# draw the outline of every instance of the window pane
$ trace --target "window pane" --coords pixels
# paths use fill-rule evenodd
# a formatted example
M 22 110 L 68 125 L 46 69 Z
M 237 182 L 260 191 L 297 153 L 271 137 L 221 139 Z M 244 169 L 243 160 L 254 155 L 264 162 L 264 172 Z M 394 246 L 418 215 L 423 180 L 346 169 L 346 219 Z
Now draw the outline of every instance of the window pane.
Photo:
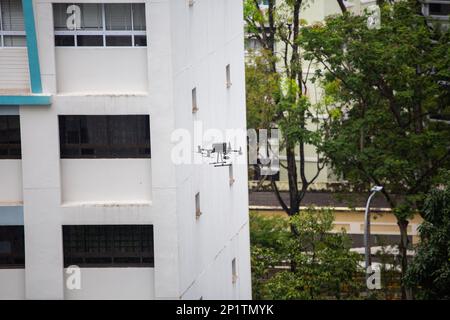
M 66 267 L 73 263 L 83 267 L 108 267 L 132 265 L 139 267 L 153 267 L 154 263 L 153 234 L 153 225 L 65 225 L 63 228 L 63 240 L 64 266 Z
M 133 26 L 134 30 L 146 30 L 145 8 L 145 3 L 136 3 L 132 5 L 133 13 Z
M 429 6 L 429 10 L 430 14 L 435 15 L 449 15 L 450 13 L 450 4 L 430 4 Z
M 102 19 L 102 4 L 78 4 L 81 9 L 81 30 L 100 30 L 103 28 Z
M 26 45 L 26 37 L 24 36 L 4 36 L 4 46 L 7 47 L 25 47 Z
M 106 36 L 106 46 L 132 46 L 132 37 L 130 36 Z
M 75 115 L 73 116 L 59 116 L 60 122 L 60 142 L 61 158 L 150 158 L 150 134 L 149 115 Z
M 75 24 L 79 20 L 79 25 L 75 26 L 80 30 L 103 30 L 102 15 L 102 4 L 94 4 L 84 3 L 82 4 L 74 4 L 80 8 L 80 17 L 75 17 Z M 68 6 L 74 5 L 70 3 L 66 4 L 57 3 L 53 5 L 54 29 L 57 30 L 71 30 L 67 28 L 67 19 L 78 12 L 76 10 L 72 10 L 67 13 Z
M 22 4 L 21 0 L 1 0 L 2 16 L 2 30 L 7 31 L 24 31 L 24 21 L 23 17 Z
M 20 123 L 19 116 L 10 116 L 9 118 L 8 116 L 9 140 L 9 153 L 12 158 L 16 158 L 15 157 L 19 158 L 21 155 L 21 144 L 20 127 Z
M 131 4 L 105 4 L 105 10 L 106 30 L 131 30 Z
M 73 116 L 66 116 L 64 117 L 59 117 L 60 137 L 60 149 L 61 155 L 72 156 L 79 155 L 80 151 L 80 132 L 79 134 L 80 128 L 79 119 Z
M 149 117 L 147 116 L 139 116 L 141 117 L 137 117 L 136 130 L 136 137 L 137 143 L 139 146 L 138 154 L 142 156 L 146 156 L 150 157 L 150 130 Z
M 67 30 L 67 19 L 69 16 L 67 13 L 67 7 L 71 4 L 67 4 L 58 3 L 54 4 L 53 5 L 54 30 Z
M 147 46 L 147 40 L 146 36 L 136 36 L 134 37 L 135 41 L 135 46 L 140 46 L 144 47 Z
M 110 154 L 108 136 L 108 131 L 107 116 L 81 116 L 81 142 L 82 144 L 81 155 L 90 156 L 97 158 L 109 158 Z
M 9 151 L 9 137 L 8 126 L 7 117 L 5 116 L 0 116 L 0 157 L 3 158 L 8 155 Z
M 5 159 L 20 159 L 21 155 L 20 123 L 19 116 L 13 115 L 6 115 L 4 116 L 0 116 L 0 158 Z
M 92 35 L 85 35 L 81 36 L 77 36 L 77 46 L 103 46 L 103 36 L 99 35 L 100 36 Z
M 55 46 L 75 46 L 75 37 L 71 35 L 69 36 L 55 36 Z
M 9 241 L 0 241 L 0 254 L 11 254 L 12 250 L 11 242 Z
M 24 268 L 25 264 L 24 236 L 24 226 L 0 226 L 0 268 L 5 267 L 12 268 Z
M 136 154 L 137 142 L 137 136 L 136 117 L 130 116 L 121 116 L 117 117 L 110 117 L 109 126 L 109 133 L 111 145 L 111 153 L 112 157 L 126 157 L 133 154 Z

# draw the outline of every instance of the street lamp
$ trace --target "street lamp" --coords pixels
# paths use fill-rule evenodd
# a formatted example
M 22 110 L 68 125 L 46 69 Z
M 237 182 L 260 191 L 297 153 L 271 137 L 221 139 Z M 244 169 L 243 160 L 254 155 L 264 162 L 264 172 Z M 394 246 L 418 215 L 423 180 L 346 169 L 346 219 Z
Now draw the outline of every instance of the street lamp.
M 383 189 L 383 187 L 381 186 L 375 186 L 371 189 L 371 193 L 372 192 L 368 198 L 365 210 L 365 229 L 364 234 L 365 256 L 365 260 L 366 280 L 366 282 L 369 276 L 368 271 L 369 266 L 371 266 L 371 260 L 370 239 L 370 204 L 371 200 L 375 194 Z

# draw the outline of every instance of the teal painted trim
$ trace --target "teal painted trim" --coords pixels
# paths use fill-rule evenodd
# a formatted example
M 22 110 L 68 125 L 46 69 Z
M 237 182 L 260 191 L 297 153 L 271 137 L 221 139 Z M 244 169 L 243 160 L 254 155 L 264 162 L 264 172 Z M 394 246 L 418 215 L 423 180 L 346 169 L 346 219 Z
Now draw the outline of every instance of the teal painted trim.
M 0 107 L 3 105 L 11 106 L 14 105 L 14 106 L 21 105 L 50 105 L 51 103 L 51 96 L 49 95 L 30 95 L 28 96 L 25 95 L 21 96 L 0 96 Z
M 23 207 L 21 206 L 0 206 L 0 225 L 24 225 L 24 220 Z
M 22 0 L 26 37 L 28 56 L 29 67 L 31 88 L 32 93 L 42 93 L 42 88 L 40 68 L 37 42 L 33 6 L 32 0 Z

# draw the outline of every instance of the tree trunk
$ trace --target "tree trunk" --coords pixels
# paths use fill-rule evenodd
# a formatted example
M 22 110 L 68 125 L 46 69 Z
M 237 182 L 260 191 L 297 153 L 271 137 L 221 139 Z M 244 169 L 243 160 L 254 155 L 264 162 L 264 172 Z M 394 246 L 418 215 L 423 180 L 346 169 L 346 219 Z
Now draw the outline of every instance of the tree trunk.
M 401 283 L 402 299 L 412 300 L 411 290 L 405 286 L 404 281 L 403 283 L 403 278 L 406 272 L 408 265 L 407 249 L 408 247 L 408 239 L 407 228 L 409 223 L 407 219 L 402 219 L 397 221 L 400 231 L 400 239 L 399 250 L 401 261 L 401 272 L 402 278 Z
M 298 193 L 297 171 L 297 167 L 295 155 L 295 150 L 294 146 L 289 145 L 286 147 L 287 167 L 288 174 L 289 192 L 289 215 L 291 216 L 295 215 L 299 212 Z
M 338 3 L 342 12 L 343 13 L 347 11 L 347 9 L 344 3 L 344 0 L 337 0 Z

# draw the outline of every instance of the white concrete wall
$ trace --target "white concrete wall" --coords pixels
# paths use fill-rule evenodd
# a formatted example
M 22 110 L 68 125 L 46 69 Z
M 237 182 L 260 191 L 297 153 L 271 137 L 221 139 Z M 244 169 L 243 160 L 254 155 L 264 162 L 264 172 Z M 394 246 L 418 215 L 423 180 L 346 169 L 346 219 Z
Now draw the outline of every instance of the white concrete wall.
M 27 50 L 26 48 L 0 48 L 0 94 L 17 93 L 30 92 L 29 77 L 29 72 Z
M 59 93 L 118 93 L 146 93 L 148 88 L 147 70 L 147 48 L 129 48 L 111 47 L 107 48 L 87 47 L 55 47 L 57 89 Z
M 249 245 L 247 234 L 248 225 L 247 173 L 245 164 L 235 164 L 233 169 L 236 182 L 230 187 L 228 167 L 216 168 L 208 164 L 177 165 L 177 210 L 179 230 L 180 284 L 180 294 L 182 299 L 214 299 L 251 298 L 250 280 Z M 171 1 L 173 35 L 172 36 L 173 49 L 177 54 L 173 55 L 174 99 L 176 127 L 186 129 L 193 137 L 195 121 L 201 121 L 204 129 L 218 129 L 224 136 L 226 129 L 246 129 L 245 108 L 243 27 L 242 1 L 199 0 L 190 8 L 184 0 Z M 231 276 L 231 261 L 235 256 L 238 262 L 240 271 L 239 283 L 233 284 Z M 192 87 L 197 87 L 198 112 L 192 114 L 190 101 Z M 200 193 L 202 215 L 196 220 L 194 201 L 196 191 Z M 231 88 L 226 87 L 226 64 L 231 65 Z M 207 141 L 201 142 L 207 148 Z M 198 145 L 191 145 L 194 150 Z M 241 146 L 245 150 L 245 142 Z M 246 159 L 245 153 L 241 158 Z M 236 142 L 232 141 L 234 147 Z
M 28 160 L 24 168 L 24 181 L 29 177 L 41 182 L 34 188 L 29 188 L 25 197 L 25 228 L 32 230 L 26 233 L 27 277 L 26 286 L 27 298 L 44 298 L 64 299 L 64 288 L 62 259 L 61 224 L 154 224 L 155 261 L 154 276 L 154 299 L 179 298 L 178 273 L 178 243 L 176 213 L 175 171 L 170 161 L 170 135 L 173 130 L 174 116 L 172 93 L 170 18 L 169 1 L 146 1 L 147 31 L 147 39 L 149 44 L 141 72 L 151 75 L 146 82 L 139 82 L 146 88 L 138 89 L 127 86 L 126 78 L 110 68 L 122 63 L 121 58 L 110 62 L 109 70 L 100 76 L 110 81 L 121 81 L 120 89 L 106 88 L 102 91 L 88 92 L 58 92 L 58 83 L 54 42 L 51 0 L 34 1 L 37 26 L 37 34 L 43 85 L 44 91 L 53 94 L 51 107 L 21 107 L 21 117 L 26 118 L 25 133 L 22 137 L 23 149 L 29 150 L 27 154 Z M 150 114 L 150 121 L 152 157 L 151 162 L 151 204 L 130 203 L 113 206 L 109 205 L 61 205 L 61 171 L 60 167 L 58 126 L 57 117 L 61 114 Z M 33 137 L 31 123 L 38 120 L 36 127 L 37 133 Z M 88 82 L 92 80 L 83 76 L 78 82 Z M 134 2 L 129 0 L 111 0 L 107 2 Z M 98 87 L 105 84 L 92 83 L 92 87 Z M 135 50 L 143 52 L 142 48 L 128 48 Z M 139 277 L 135 277 L 129 281 L 138 281 Z M 48 281 L 49 285 L 43 285 L 41 281 Z M 39 261 L 40 254 L 45 256 Z M 34 159 L 36 166 L 31 166 Z M 65 0 L 57 2 L 74 2 Z M 29 187 L 24 182 L 24 188 Z M 45 212 L 40 211 L 45 207 Z
M 60 205 L 59 145 L 58 122 L 52 107 L 20 106 L 22 156 L 23 180 L 25 242 L 25 289 L 27 299 L 63 299 L 63 270 L 61 216 L 59 209 Z
M 0 159 L 0 205 L 14 205 L 21 204 L 23 199 L 22 188 L 22 161 L 18 160 Z
M 93 299 L 100 300 L 145 300 L 154 299 L 155 295 L 154 290 L 154 268 L 81 268 L 81 288 L 69 290 L 66 285 L 64 292 L 64 298 L 68 300 L 89 300 Z M 64 277 L 66 283 L 68 276 L 65 268 Z
M 25 269 L 0 269 L 0 300 L 20 300 L 25 299 Z
M 63 205 L 72 204 L 70 205 L 101 204 L 109 205 L 128 204 L 149 204 L 151 200 L 151 159 L 61 159 L 61 196 Z

